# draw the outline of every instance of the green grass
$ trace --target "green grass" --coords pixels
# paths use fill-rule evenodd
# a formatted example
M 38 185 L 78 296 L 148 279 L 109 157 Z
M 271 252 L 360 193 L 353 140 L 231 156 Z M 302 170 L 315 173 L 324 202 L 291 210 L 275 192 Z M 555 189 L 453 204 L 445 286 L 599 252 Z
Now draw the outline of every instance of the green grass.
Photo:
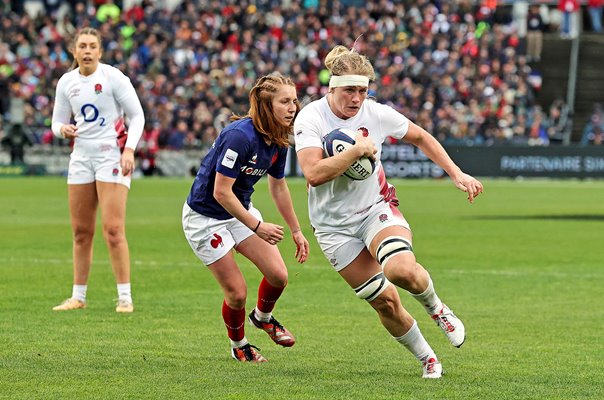
M 414 231 L 414 248 L 419 261 L 430 270 L 440 296 L 463 318 L 469 335 L 462 349 L 452 348 L 415 301 L 402 292 L 402 299 L 442 361 L 447 373 L 440 381 L 422 381 L 420 368 L 411 355 L 390 338 L 369 306 L 355 296 L 324 259 L 308 227 L 304 181 L 289 180 L 295 204 L 311 244 L 311 257 L 305 265 L 296 264 L 290 238 L 279 245 L 290 269 L 290 284 L 276 308 L 276 315 L 297 335 L 298 343 L 291 350 L 277 347 L 261 332 L 247 328 L 247 336 L 271 362 L 261 365 L 246 365 L 230 360 L 229 346 L 220 313 L 222 298 L 219 286 L 191 252 L 181 232 L 180 213 L 191 179 L 151 179 L 134 181 L 129 200 L 128 235 L 133 263 L 133 292 L 137 311 L 129 316 L 114 313 L 115 286 L 105 246 L 97 230 L 93 268 L 88 288 L 88 309 L 57 314 L 50 309 L 71 294 L 71 238 L 65 180 L 60 178 L 0 179 L 0 399 L 568 399 L 604 399 L 604 377 L 602 335 L 604 200 L 604 182 L 487 180 L 485 193 L 471 206 L 449 181 L 395 180 L 403 210 Z M 253 200 L 267 220 L 283 223 L 268 199 L 263 180 Z M 246 259 L 238 258 L 250 286 L 248 308 L 253 306 L 260 274 Z

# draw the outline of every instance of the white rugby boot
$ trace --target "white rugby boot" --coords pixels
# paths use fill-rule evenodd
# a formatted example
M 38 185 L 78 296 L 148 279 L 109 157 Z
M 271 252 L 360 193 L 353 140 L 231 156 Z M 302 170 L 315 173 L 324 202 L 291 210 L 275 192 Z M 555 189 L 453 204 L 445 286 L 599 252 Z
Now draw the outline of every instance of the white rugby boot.
M 441 363 L 437 359 L 433 358 L 427 358 L 423 363 L 423 373 L 422 378 L 429 379 L 438 379 L 443 375 L 443 371 Z
M 444 304 L 443 305 L 442 309 L 437 313 L 431 316 L 431 317 L 437 324 L 448 338 L 452 345 L 459 348 L 465 342 L 465 328 L 461 320 Z

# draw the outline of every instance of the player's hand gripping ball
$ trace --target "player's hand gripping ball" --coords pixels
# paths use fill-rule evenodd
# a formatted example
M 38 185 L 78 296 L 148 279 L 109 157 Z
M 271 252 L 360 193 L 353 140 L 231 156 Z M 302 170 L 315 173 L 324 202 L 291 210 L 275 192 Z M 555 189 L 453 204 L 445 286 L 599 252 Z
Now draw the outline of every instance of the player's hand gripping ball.
M 356 132 L 350 129 L 342 128 L 340 129 L 336 129 L 327 134 L 323 139 L 323 148 L 326 156 L 330 157 L 343 152 L 347 150 L 355 144 L 355 140 Z M 367 157 L 362 157 L 354 162 L 344 173 L 344 175 L 353 180 L 363 180 L 369 177 L 374 171 L 376 163 Z

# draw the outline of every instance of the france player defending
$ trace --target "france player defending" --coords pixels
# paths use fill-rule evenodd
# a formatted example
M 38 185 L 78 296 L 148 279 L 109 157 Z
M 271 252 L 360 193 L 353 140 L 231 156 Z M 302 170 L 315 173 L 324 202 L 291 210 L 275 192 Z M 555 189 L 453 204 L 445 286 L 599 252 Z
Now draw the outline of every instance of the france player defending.
M 73 46 L 74 64 L 72 70 L 63 75 L 57 85 L 55 102 L 52 119 L 52 130 L 55 136 L 75 140 L 70 160 L 67 179 L 70 211 L 73 234 L 73 265 L 74 275 L 72 297 L 52 309 L 58 311 L 85 308 L 88 276 L 91 266 L 97 207 L 101 210 L 103 231 L 117 285 L 118 299 L 116 312 L 132 313 L 134 309 L 131 293 L 129 249 L 125 234 L 125 219 L 127 198 L 134 166 L 134 151 L 142 134 L 144 125 L 144 113 L 134 88 L 128 77 L 114 67 L 100 63 L 102 48 L 100 34 L 93 28 L 84 28 L 75 36 Z M 129 121 L 128 135 L 125 128 L 124 112 Z
M 442 367 L 434 352 L 422 335 L 413 317 L 403 308 L 397 289 L 391 283 L 406 290 L 422 304 L 426 311 L 444 332 L 452 344 L 457 347 L 463 344 L 465 337 L 464 325 L 438 297 L 429 274 L 416 260 L 412 247 L 412 235 L 409 225 L 396 206 L 394 188 L 387 183 L 379 160 L 382 144 L 388 135 L 414 144 L 447 172 L 457 187 L 467 193 L 470 203 L 483 189 L 481 183 L 458 168 L 435 138 L 392 108 L 367 99 L 369 80 L 375 78 L 373 67 L 367 58 L 342 46 L 337 46 L 326 55 L 325 64 L 331 75 L 328 95 L 305 106 L 296 119 L 294 129 L 298 160 L 309 185 L 309 216 L 319 245 L 332 266 L 353 289 L 358 297 L 365 300 L 376 310 L 383 325 L 393 337 L 423 364 L 423 378 L 441 378 Z M 322 137 L 336 128 L 347 128 L 358 132 L 355 145 L 349 150 L 325 159 L 322 148 Z M 366 180 L 354 181 L 342 175 L 350 165 L 363 155 L 378 160 L 374 173 Z
M 271 75 L 260 78 L 249 93 L 250 108 L 246 116 L 232 116 L 233 122 L 223 129 L 202 162 L 186 202 L 183 206 L 182 221 L 185 236 L 193 251 L 208 268 L 220 285 L 224 294 L 222 313 L 231 345 L 231 354 L 234 359 L 245 362 L 265 362 L 266 360 L 246 338 L 244 329 L 247 289 L 245 280 L 235 261 L 232 249 L 236 250 L 256 265 L 264 277 L 259 286 L 257 304 L 247 317 L 252 325 L 265 331 L 276 344 L 286 347 L 294 346 L 295 337 L 272 316 L 272 312 L 287 283 L 288 272 L 277 245 L 284 237 L 284 227 L 264 221 L 260 213 L 251 202 L 254 186 L 262 176 L 268 175 L 268 187 L 275 205 L 289 227 L 296 246 L 296 258 L 301 264 L 308 258 L 309 244 L 301 231 L 284 176 L 286 156 L 294 119 L 300 109 L 293 80 L 279 75 Z

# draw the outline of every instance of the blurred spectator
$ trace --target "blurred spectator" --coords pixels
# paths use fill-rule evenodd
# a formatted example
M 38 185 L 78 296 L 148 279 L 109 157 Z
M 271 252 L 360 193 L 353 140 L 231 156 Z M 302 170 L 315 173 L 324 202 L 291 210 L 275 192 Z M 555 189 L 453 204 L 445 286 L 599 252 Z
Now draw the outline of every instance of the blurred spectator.
M 547 133 L 547 122 L 542 110 L 541 107 L 537 106 L 533 110 L 529 123 L 529 135 L 528 144 L 532 146 L 545 146 L 549 144 L 549 137 Z
M 113 23 L 117 23 L 119 21 L 121 12 L 120 8 L 115 4 L 113 0 L 106 0 L 100 6 L 97 10 L 96 15 L 97 20 L 101 23 L 105 23 L 109 18 Z
M 568 107 L 563 100 L 557 99 L 550 105 L 547 117 L 547 133 L 551 143 L 561 144 L 563 143 L 568 132 L 568 117 L 569 111 Z
M 185 145 L 185 141 L 187 137 L 189 130 L 187 122 L 184 120 L 178 120 L 175 127 L 171 132 L 167 142 L 167 147 L 173 150 L 182 150 Z
M 538 5 L 530 5 L 529 12 L 527 18 L 527 62 L 539 62 L 541 58 L 543 36 L 543 32 L 545 28 Z
M 583 145 L 602 145 L 604 142 L 604 110 L 599 102 L 594 105 L 593 111 L 588 122 L 585 126 L 583 132 L 582 138 L 580 144 Z
M 10 126 L 8 133 L 1 141 L 2 146 L 6 148 L 9 151 L 12 165 L 20 164 L 24 164 L 24 148 L 33 144 L 30 133 L 24 124 L 19 123 Z
M 593 31 L 599 33 L 603 32 L 602 21 L 604 4 L 604 0 L 588 0 L 588 5 L 587 7 L 589 15 L 590 15 L 591 27 Z
M 560 32 L 561 38 L 565 39 L 569 39 L 573 37 L 578 28 L 574 25 L 577 18 L 576 13 L 580 8 L 578 0 L 558 0 L 558 8 L 562 13 L 562 23 L 560 28 Z
M 549 31 L 553 31 L 552 22 L 552 12 L 556 13 L 559 10 L 555 9 L 550 10 L 550 8 L 545 4 L 541 4 L 539 7 L 539 13 L 544 27 L 543 31 L 545 32 Z

